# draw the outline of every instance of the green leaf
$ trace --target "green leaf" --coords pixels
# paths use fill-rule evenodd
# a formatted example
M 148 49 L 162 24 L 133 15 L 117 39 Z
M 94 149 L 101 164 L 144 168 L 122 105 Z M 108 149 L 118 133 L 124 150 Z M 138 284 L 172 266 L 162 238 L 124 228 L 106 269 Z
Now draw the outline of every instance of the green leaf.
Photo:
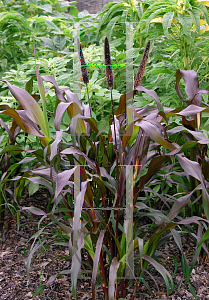
M 205 18 L 207 23 L 209 24 L 209 19 L 208 12 L 207 8 L 204 4 L 197 1 L 195 1 L 195 7 L 196 7 L 200 10 L 201 10 L 204 16 L 204 18 Z
M 50 133 L 48 121 L 46 106 L 46 103 L 45 90 L 42 78 L 40 75 L 39 71 L 36 65 L 36 74 L 37 78 L 38 86 L 40 93 L 43 104 L 43 115 L 44 119 L 43 123 L 39 124 L 41 127 L 45 136 L 49 138 L 50 138 Z M 34 55 L 35 53 L 35 45 L 34 47 Z
M 106 29 L 106 34 L 108 39 L 111 40 L 111 36 L 113 28 L 114 28 L 115 24 L 116 23 L 120 16 L 117 16 L 112 19 L 110 21 Z
M 200 19 L 199 10 L 195 8 L 193 8 L 192 11 L 188 11 L 190 14 L 193 20 L 194 24 L 196 28 L 196 30 L 198 33 L 199 35 L 200 33 Z
M 65 46 L 66 42 L 65 36 L 63 35 L 57 35 L 59 36 L 55 36 L 54 39 L 54 44 L 58 49 L 63 50 Z
M 93 83 L 95 83 L 98 78 L 99 72 L 96 70 L 95 70 L 90 81 Z
M 16 216 L 17 220 L 17 231 L 19 231 L 20 225 L 20 215 L 21 211 L 17 211 L 17 218 Z
M 91 238 L 90 234 L 87 234 L 85 237 L 84 242 L 85 242 L 84 246 L 84 250 L 85 248 L 89 253 L 93 261 L 94 261 L 94 258 L 95 254 Z
M 38 7 L 43 10 L 47 12 L 52 13 L 52 6 L 49 4 L 45 4 L 43 5 L 39 5 Z
M 23 150 L 21 147 L 13 145 L 9 145 L 5 147 L 1 152 L 1 153 L 5 153 L 8 152 L 14 155 L 16 155 L 22 152 Z
M 181 23 L 183 30 L 183 32 L 185 35 L 190 37 L 191 35 L 192 22 L 192 18 L 190 16 L 186 15 L 178 15 L 178 18 L 177 16 L 179 23 Z
M 173 290 L 173 282 L 172 277 L 166 269 L 160 264 L 151 257 L 147 255 L 143 254 L 143 259 L 147 261 L 151 264 L 152 264 L 155 269 L 161 274 L 164 279 L 166 285 L 167 293 L 167 298 L 169 295 L 169 285 L 168 278 L 170 279 L 171 285 L 171 294 Z
M 189 289 L 192 294 L 195 298 L 196 300 L 197 298 L 196 294 L 191 284 L 190 282 L 189 284 Z
M 203 235 L 198 245 L 197 252 L 197 258 L 199 256 L 201 249 L 201 245 L 206 241 L 209 239 L 209 227 Z
M 56 50 L 53 40 L 49 38 L 43 37 L 39 37 L 39 39 L 40 39 L 44 42 L 44 46 L 49 48 L 55 51 L 56 51 Z
M 162 21 L 164 33 L 167 38 L 169 38 L 168 32 L 168 28 L 170 28 L 173 18 L 174 14 L 174 12 L 169 12 L 165 14 L 164 15 Z
M 46 19 L 45 21 L 44 19 L 44 21 L 48 28 L 55 30 L 57 32 L 61 32 L 61 30 L 52 22 Z
M 34 297 L 35 297 L 41 294 L 42 293 L 44 293 L 44 289 L 47 287 L 44 285 L 42 285 L 38 287 L 33 296 Z
M 79 13 L 78 9 L 74 6 L 71 6 L 68 14 L 71 15 L 76 16 L 74 17 L 78 17 L 78 13 Z
M 39 184 L 35 184 L 31 182 L 30 181 L 28 192 L 29 190 L 29 197 L 30 197 L 36 192 L 39 190 Z

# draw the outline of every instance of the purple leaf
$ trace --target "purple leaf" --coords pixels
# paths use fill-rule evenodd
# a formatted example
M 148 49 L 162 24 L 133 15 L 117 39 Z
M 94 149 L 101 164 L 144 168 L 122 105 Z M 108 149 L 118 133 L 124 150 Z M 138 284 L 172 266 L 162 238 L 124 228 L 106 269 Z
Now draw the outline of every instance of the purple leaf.
M 109 273 L 109 286 L 108 290 L 109 300 L 114 300 L 115 288 L 115 284 L 117 277 L 117 273 L 120 263 L 116 257 L 115 256 L 112 260 Z
M 95 163 L 90 160 L 81 150 L 71 147 L 72 148 L 68 148 L 62 151 L 61 150 L 61 154 L 70 155 L 70 154 L 74 155 L 78 154 L 76 155 L 80 155 L 84 157 L 90 168 L 96 172 L 97 172 L 97 168 Z
M 152 139 L 159 144 L 172 151 L 176 149 L 176 147 L 172 144 L 163 139 L 159 133 L 158 132 L 155 126 L 148 121 L 141 120 L 141 121 L 136 123 L 136 125 L 142 128 L 149 136 Z
M 34 207 L 30 206 L 32 207 L 23 207 L 22 210 L 28 210 L 33 214 L 42 216 L 47 214 L 42 210 L 38 208 Z
M 63 172 L 58 174 L 56 180 L 55 197 L 54 195 L 55 202 L 57 198 L 60 193 L 64 187 L 70 183 L 69 180 L 69 178 L 73 175 L 76 168 L 75 166 L 75 168 L 68 170 L 63 171 Z
M 178 96 L 182 99 L 184 98 L 183 94 L 180 89 L 179 84 L 181 78 L 182 76 L 185 82 L 185 91 L 191 102 L 191 103 L 188 104 L 193 104 L 199 106 L 201 106 L 202 101 L 202 97 L 200 93 L 199 92 L 199 84 L 196 72 L 193 70 L 184 70 L 178 69 L 176 73 L 176 86 L 175 86 Z
M 29 119 L 30 119 L 35 123 L 39 124 L 41 127 L 43 123 L 44 125 L 44 119 L 42 111 L 35 99 L 26 91 L 23 89 L 12 85 L 7 81 L 3 81 L 6 82 L 8 86 L 10 91 L 16 100 L 18 101 L 25 111 Z
M 97 240 L 96 250 L 95 252 L 93 268 L 92 277 L 92 299 L 95 300 L 95 292 L 96 278 L 98 265 L 101 251 L 103 239 L 104 238 L 105 230 L 102 230 L 101 229 L 100 234 Z
M 46 168 L 48 169 L 44 169 L 34 170 L 30 172 L 33 174 L 38 175 L 53 183 L 56 183 L 57 174 L 52 167 L 52 169 L 50 168 Z
M 185 196 L 181 197 L 178 199 L 176 199 L 170 211 L 167 216 L 170 220 L 174 219 L 179 213 L 185 205 L 187 205 L 193 193 L 193 190 L 192 192 Z
M 59 88 L 56 82 L 56 81 L 52 75 L 45 75 L 40 77 L 44 78 L 42 79 L 48 82 L 51 82 L 54 86 L 55 91 L 57 98 L 61 101 L 67 102 L 66 101 L 66 100 L 63 95 L 63 94 Z

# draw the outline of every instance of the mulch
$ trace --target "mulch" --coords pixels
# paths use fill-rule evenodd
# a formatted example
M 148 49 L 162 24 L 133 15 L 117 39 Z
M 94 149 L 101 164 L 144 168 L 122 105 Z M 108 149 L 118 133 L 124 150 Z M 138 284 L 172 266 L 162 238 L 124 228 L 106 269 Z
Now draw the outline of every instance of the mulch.
M 40 285 L 44 285 L 52 275 L 71 268 L 71 264 L 70 260 L 55 259 L 58 257 L 69 257 L 69 249 L 64 246 L 60 247 L 57 245 L 50 246 L 40 257 L 36 257 L 30 269 L 30 282 L 27 276 L 26 267 L 26 258 L 29 256 L 30 246 L 29 238 L 37 231 L 37 224 L 41 217 L 33 215 L 32 223 L 30 216 L 25 212 L 20 215 L 20 228 L 18 232 L 15 220 L 12 224 L 10 232 L 6 239 L 4 235 L 0 240 L 0 300 L 11 300 L 46 299 L 55 300 L 53 299 L 67 300 L 74 299 L 71 292 L 71 282 L 70 275 L 64 275 L 56 278 L 52 284 L 46 287 L 40 295 L 33 297 Z M 195 299 L 190 292 L 181 268 L 181 260 L 179 250 L 174 242 L 171 238 L 161 251 L 164 256 L 159 256 L 159 260 L 164 260 L 164 267 L 169 270 L 172 275 L 174 271 L 174 261 L 172 256 L 176 257 L 178 264 L 177 272 L 174 277 L 174 282 L 175 286 L 173 294 L 169 296 L 169 300 Z M 200 260 L 195 266 L 190 277 L 190 281 L 196 293 L 198 300 L 209 299 L 209 261 L 204 261 Z M 147 277 L 146 281 L 149 285 L 155 296 L 150 293 L 143 283 L 138 288 L 138 295 L 136 299 L 144 300 L 157 299 L 167 299 L 166 294 L 166 290 L 163 278 L 153 268 L 150 271 L 158 286 L 158 290 L 153 280 Z M 49 195 L 46 190 L 39 190 L 30 198 L 27 193 L 20 199 L 20 206 L 34 206 L 43 209 L 45 212 L 48 203 Z M 77 300 L 84 300 L 92 299 L 91 294 L 91 279 L 78 279 L 77 286 Z M 193 241 L 185 238 L 184 245 L 184 251 L 191 264 L 194 248 Z M 96 299 L 104 299 L 101 286 L 97 286 Z M 133 288 L 131 285 L 126 299 L 131 299 Z M 6 213 L 6 222 L 10 216 Z M 120 294 L 117 298 L 120 299 Z

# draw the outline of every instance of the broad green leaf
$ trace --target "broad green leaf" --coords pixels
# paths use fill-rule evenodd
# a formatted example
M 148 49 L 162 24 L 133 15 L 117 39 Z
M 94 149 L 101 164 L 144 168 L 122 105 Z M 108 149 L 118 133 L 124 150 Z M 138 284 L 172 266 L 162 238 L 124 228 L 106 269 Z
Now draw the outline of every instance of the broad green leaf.
M 180 23 L 181 23 L 183 30 L 183 32 L 185 35 L 190 37 L 191 36 L 192 20 L 191 16 L 187 15 L 181 15 L 179 14 L 177 18 L 179 22 Z
M 190 11 L 188 11 L 192 18 L 196 29 L 199 35 L 200 33 L 200 18 L 199 9 L 193 7 L 192 11 L 188 10 Z
M 174 12 L 168 12 L 164 14 L 163 17 L 162 21 L 164 33 L 167 38 L 169 38 L 168 31 L 168 27 L 169 29 L 173 20 Z
M 116 23 L 120 16 L 115 16 L 117 17 L 112 18 L 108 24 L 108 25 L 106 29 L 106 34 L 108 39 L 111 40 L 111 37 L 112 31 Z
M 40 39 L 44 42 L 44 46 L 49 48 L 55 51 L 56 51 L 56 48 L 52 39 L 44 37 L 39 37 L 39 39 Z
M 39 184 L 36 184 L 32 182 L 30 182 L 28 190 L 29 192 L 29 197 L 30 197 L 36 192 L 39 190 Z
M 57 35 L 59 36 L 55 36 L 54 39 L 54 44 L 59 50 L 63 50 L 66 44 L 66 41 L 65 36 L 61 35 Z
M 61 32 L 59 28 L 54 24 L 55 23 L 46 19 L 44 21 L 48 28 L 55 30 L 57 32 Z
M 13 145 L 9 145 L 5 147 L 4 148 L 1 152 L 1 153 L 5 153 L 8 152 L 12 154 L 12 155 L 16 155 L 22 152 L 23 151 L 24 151 L 21 147 Z
M 91 238 L 90 234 L 86 234 L 84 240 L 85 245 L 84 243 L 84 249 L 86 249 L 90 255 L 93 261 L 94 261 L 95 254 Z
M 40 5 L 39 8 L 47 12 L 52 13 L 52 6 L 49 4 L 43 4 L 45 5 Z

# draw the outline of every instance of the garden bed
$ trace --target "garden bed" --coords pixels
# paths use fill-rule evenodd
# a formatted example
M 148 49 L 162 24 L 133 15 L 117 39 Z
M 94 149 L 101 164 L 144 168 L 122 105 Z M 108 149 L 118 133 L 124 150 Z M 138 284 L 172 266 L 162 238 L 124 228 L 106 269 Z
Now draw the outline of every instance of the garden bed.
M 45 251 L 41 257 L 35 260 L 30 272 L 30 284 L 26 272 L 26 257 L 28 257 L 30 246 L 27 242 L 32 235 L 36 232 L 37 224 L 40 219 L 38 216 L 33 216 L 33 224 L 30 224 L 30 217 L 25 213 L 21 215 L 21 226 L 19 231 L 17 231 L 16 224 L 12 222 L 12 228 L 7 239 L 4 237 L 0 244 L 0 300 L 23 300 L 32 299 L 35 291 L 39 288 L 39 278 L 42 284 L 45 284 L 51 276 L 65 269 L 70 269 L 70 262 L 63 260 L 57 260 L 48 265 L 39 277 L 44 264 L 60 256 L 67 256 L 70 249 L 62 247 L 62 251 L 58 246 L 51 247 Z M 188 286 L 184 285 L 185 279 L 181 266 L 181 255 L 174 241 L 170 240 L 160 251 L 166 252 L 176 257 L 178 264 L 177 272 L 174 277 L 174 283 L 176 287 L 173 294 L 169 296 L 169 300 L 194 299 L 189 290 Z M 201 259 L 192 272 L 191 277 L 191 283 L 196 293 L 198 300 L 209 299 L 209 261 L 203 261 Z M 53 284 L 44 289 L 44 294 L 35 297 L 34 299 L 62 299 L 60 300 L 74 299 L 71 293 L 71 281 L 70 276 L 63 276 L 56 278 Z M 138 292 L 144 294 L 135 298 L 144 300 L 153 299 L 166 299 L 166 288 L 163 280 L 157 272 L 152 269 L 151 273 L 154 277 L 158 286 L 160 292 L 158 292 L 157 287 L 151 279 L 146 280 L 156 297 L 151 295 L 142 283 L 138 289 Z M 23 206 L 34 206 L 46 211 L 49 194 L 44 190 L 40 190 L 31 197 L 27 194 L 21 198 L 20 203 Z M 91 299 L 91 280 L 78 279 L 77 290 L 77 300 Z M 193 241 L 190 239 L 184 241 L 184 251 L 190 263 L 192 259 L 193 246 Z M 174 263 L 173 259 L 165 255 L 166 268 L 172 272 L 174 271 Z M 103 299 L 101 286 L 97 287 L 96 299 Z M 129 288 L 127 299 L 131 298 L 133 289 Z

